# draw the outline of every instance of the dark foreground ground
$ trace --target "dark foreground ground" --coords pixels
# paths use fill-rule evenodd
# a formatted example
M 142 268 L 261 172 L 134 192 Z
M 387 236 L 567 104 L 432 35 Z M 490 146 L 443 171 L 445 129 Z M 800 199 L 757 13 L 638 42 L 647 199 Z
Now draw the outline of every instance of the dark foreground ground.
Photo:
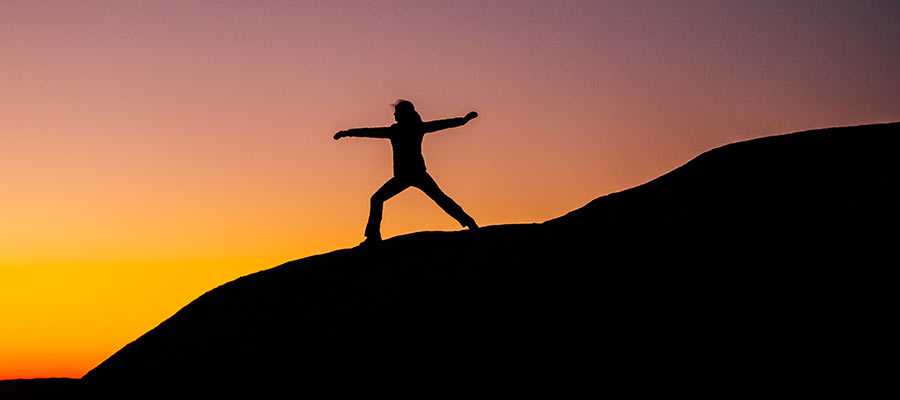
M 237 279 L 208 292 L 89 372 L 69 394 L 90 397 L 117 397 L 124 393 L 159 396 L 175 393 L 228 394 L 353 394 L 431 397 L 446 395 L 548 396 L 622 393 L 775 394 L 848 391 L 858 396 L 886 373 L 875 361 L 884 354 L 891 319 L 897 231 L 900 214 L 898 150 L 900 123 L 812 131 L 759 139 L 720 147 L 645 185 L 599 198 L 564 217 L 538 224 L 492 226 L 473 232 L 425 232 L 389 239 L 376 248 L 354 248 L 302 259 Z
M 77 379 L 55 378 L 47 379 L 32 379 L 0 380 L 0 399 L 35 399 L 64 398 L 75 393 L 79 393 L 81 388 L 81 381 Z

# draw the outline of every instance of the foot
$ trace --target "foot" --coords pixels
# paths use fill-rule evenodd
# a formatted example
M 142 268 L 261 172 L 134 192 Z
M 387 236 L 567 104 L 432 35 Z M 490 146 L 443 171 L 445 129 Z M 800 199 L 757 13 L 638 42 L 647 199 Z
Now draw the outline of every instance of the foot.
M 470 222 L 464 225 L 464 226 L 470 230 L 476 230 L 480 228 L 474 220 Z
M 382 239 L 379 237 L 367 237 L 364 241 L 360 243 L 359 247 L 368 247 L 376 245 L 382 242 Z

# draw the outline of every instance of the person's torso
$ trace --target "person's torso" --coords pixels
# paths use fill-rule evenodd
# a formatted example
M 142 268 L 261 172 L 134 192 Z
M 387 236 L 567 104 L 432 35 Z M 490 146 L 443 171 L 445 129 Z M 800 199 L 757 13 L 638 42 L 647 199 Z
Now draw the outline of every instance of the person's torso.
M 424 136 L 424 132 L 421 125 L 415 126 L 402 126 L 398 124 L 393 124 L 394 131 L 390 139 L 392 147 L 394 170 L 394 176 L 421 174 L 426 171 L 426 167 L 422 153 L 422 144 Z

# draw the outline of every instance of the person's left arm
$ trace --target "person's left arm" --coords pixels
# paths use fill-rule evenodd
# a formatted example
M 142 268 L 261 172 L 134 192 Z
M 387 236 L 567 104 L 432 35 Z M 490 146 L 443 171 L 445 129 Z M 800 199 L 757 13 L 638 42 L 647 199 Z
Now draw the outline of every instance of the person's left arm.
M 425 133 L 428 133 L 464 125 L 471 120 L 477 117 L 477 113 L 473 111 L 468 113 L 466 116 L 462 117 L 438 120 L 423 122 Z

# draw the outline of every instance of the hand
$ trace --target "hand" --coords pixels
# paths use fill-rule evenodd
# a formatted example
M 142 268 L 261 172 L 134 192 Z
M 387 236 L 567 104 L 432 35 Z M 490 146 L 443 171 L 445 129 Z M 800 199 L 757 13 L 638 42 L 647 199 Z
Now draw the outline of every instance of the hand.
M 347 135 L 346 131 L 342 131 L 344 130 L 336 132 L 333 137 L 334 139 L 335 140 L 339 140 L 339 139 L 347 136 Z
M 478 113 L 473 111 L 468 113 L 467 113 L 464 118 L 468 121 L 478 117 Z

